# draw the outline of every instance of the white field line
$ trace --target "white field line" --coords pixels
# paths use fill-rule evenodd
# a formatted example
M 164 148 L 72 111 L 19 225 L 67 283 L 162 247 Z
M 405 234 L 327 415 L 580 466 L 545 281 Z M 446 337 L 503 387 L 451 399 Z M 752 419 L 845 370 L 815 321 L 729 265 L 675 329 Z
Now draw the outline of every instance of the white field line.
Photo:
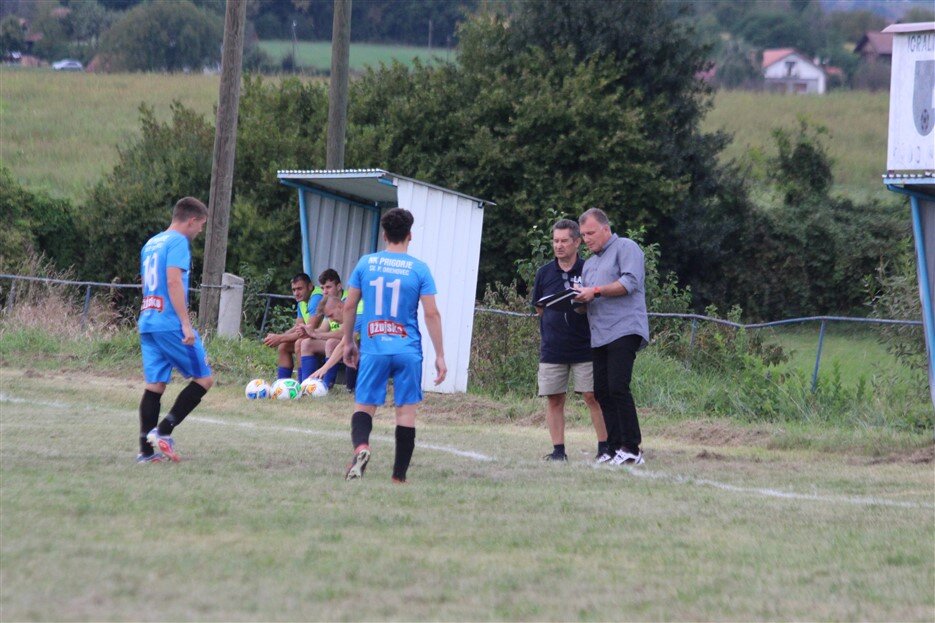
M 323 431 L 311 429 L 270 425 L 259 426 L 249 422 L 239 422 L 223 420 L 201 416 L 193 416 L 189 419 L 209 424 L 224 425 L 262 430 L 262 429 L 334 438 L 349 439 L 349 432 Z M 452 447 L 433 444 L 416 443 L 418 448 L 443 452 L 479 461 L 493 461 L 494 458 L 480 453 L 458 449 Z M 372 434 L 371 438 L 383 442 L 395 442 L 393 438 Z
M 694 485 L 713 488 L 729 492 L 785 499 L 825 502 L 837 502 L 863 506 L 882 506 L 919 509 L 935 509 L 935 504 L 910 502 L 882 498 L 851 496 L 833 496 L 792 492 L 785 491 L 769 488 L 744 487 L 707 479 L 695 478 L 678 474 L 672 475 L 661 472 L 648 470 L 643 467 L 626 467 L 622 469 L 637 477 L 661 480 L 682 484 Z
M 880 506 L 917 509 L 935 509 L 935 504 L 909 502 L 882 498 L 851 496 L 839 496 L 799 493 L 768 488 L 744 487 L 707 479 L 703 479 L 651 470 L 644 467 L 630 467 L 610 468 L 600 465 L 597 469 L 615 469 L 634 476 L 681 484 L 712 488 L 733 493 L 762 497 L 831 503 L 839 503 L 863 506 Z M 191 420 L 209 424 L 240 427 L 259 431 L 270 430 L 333 438 L 346 438 L 347 432 L 326 431 L 304 428 L 269 425 L 259 425 L 249 422 L 237 422 L 201 416 L 191 416 Z M 83 409 L 98 412 L 102 411 L 89 405 L 76 405 L 58 402 L 28 400 L 11 396 L 0 392 L 0 403 L 5 402 L 20 404 L 29 404 L 60 409 L 72 409 L 78 406 Z M 448 446 L 418 443 L 417 447 L 429 450 L 433 450 L 485 462 L 497 460 L 496 458 L 475 452 L 462 450 Z M 385 442 L 393 442 L 391 438 L 383 436 L 375 436 L 372 438 Z M 112 413 L 126 415 L 126 411 L 115 409 L 107 409 Z
M 188 420 L 217 425 L 232 426 L 257 430 L 271 430 L 331 438 L 349 439 L 349 432 L 328 431 L 271 425 L 264 425 L 260 426 L 254 423 L 224 420 L 208 417 L 192 415 Z M 5 402 L 17 404 L 28 404 L 57 409 L 74 409 L 76 406 L 84 410 L 103 411 L 89 405 L 77 405 L 54 401 L 43 401 L 31 400 L 10 396 L 0 391 L 0 403 Z M 416 447 L 427 450 L 437 451 L 484 462 L 494 461 L 494 457 L 480 453 L 442 445 L 416 442 Z M 393 438 L 374 434 L 371 438 L 383 442 L 396 442 Z M 123 415 L 128 413 L 118 409 L 105 409 L 110 412 Z

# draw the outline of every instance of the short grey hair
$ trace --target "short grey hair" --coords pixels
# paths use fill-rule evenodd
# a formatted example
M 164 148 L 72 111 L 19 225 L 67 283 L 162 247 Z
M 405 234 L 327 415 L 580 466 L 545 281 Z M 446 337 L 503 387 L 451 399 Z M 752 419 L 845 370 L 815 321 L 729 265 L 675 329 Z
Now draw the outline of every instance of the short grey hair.
M 606 213 L 602 210 L 598 208 L 590 208 L 581 215 L 578 220 L 579 224 L 583 224 L 586 219 L 593 219 L 603 226 L 609 226 L 610 223 Z
M 564 218 L 555 222 L 555 223 L 552 227 L 552 233 L 559 229 L 564 230 L 570 230 L 571 237 L 576 240 L 581 238 L 579 225 L 576 221 L 569 219 L 564 219 Z

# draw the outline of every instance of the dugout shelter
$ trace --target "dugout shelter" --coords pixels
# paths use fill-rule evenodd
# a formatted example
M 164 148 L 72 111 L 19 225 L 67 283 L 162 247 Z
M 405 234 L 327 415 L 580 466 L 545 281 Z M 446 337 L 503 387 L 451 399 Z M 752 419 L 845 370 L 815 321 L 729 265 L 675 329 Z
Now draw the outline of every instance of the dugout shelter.
M 935 311 L 932 304 L 935 299 L 935 130 L 935 22 L 896 24 L 888 27 L 882 32 L 893 33 L 887 161 L 884 183 L 889 190 L 909 197 L 926 347 L 931 398 L 935 407 Z
M 464 392 L 467 388 L 484 208 L 492 202 L 380 169 L 355 170 L 283 170 L 276 173 L 280 183 L 297 190 L 302 246 L 303 270 L 315 279 L 320 272 L 329 267 L 337 270 L 345 284 L 361 256 L 381 250 L 385 247 L 379 224 L 383 212 L 394 207 L 401 207 L 413 213 L 415 219 L 409 253 L 428 264 L 438 288 L 436 299 L 441 314 L 446 361 L 449 369 L 446 380 L 438 386 L 433 386 L 435 352 L 428 335 L 420 305 L 419 319 L 423 340 L 423 390 L 443 393 Z

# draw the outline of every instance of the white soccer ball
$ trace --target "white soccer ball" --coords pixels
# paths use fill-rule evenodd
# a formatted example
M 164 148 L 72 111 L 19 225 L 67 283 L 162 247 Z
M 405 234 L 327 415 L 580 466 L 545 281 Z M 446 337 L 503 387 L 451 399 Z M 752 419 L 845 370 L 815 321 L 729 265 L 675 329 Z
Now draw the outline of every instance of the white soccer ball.
M 247 384 L 245 390 L 245 394 L 247 398 L 252 400 L 257 399 L 265 399 L 270 397 L 271 389 L 268 383 L 262 379 L 254 379 Z
M 307 395 L 315 397 L 321 397 L 328 394 L 328 389 L 326 383 L 321 379 L 309 377 L 310 378 L 305 379 L 301 385 L 302 395 Z
M 296 380 L 289 378 L 276 380 L 271 387 L 271 397 L 280 400 L 292 400 L 301 397 L 301 389 L 299 384 Z

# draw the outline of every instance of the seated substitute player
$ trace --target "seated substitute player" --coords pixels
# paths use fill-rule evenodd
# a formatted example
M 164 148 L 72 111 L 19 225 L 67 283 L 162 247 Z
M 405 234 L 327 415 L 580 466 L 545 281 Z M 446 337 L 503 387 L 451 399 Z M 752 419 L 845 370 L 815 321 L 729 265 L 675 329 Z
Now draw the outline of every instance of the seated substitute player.
M 310 277 L 304 273 L 298 273 L 291 279 L 291 291 L 297 302 L 295 323 L 288 331 L 278 334 L 270 333 L 264 338 L 263 343 L 268 346 L 277 348 L 277 379 L 292 378 L 294 363 L 293 355 L 297 352 L 301 353 L 299 342 L 308 338 L 304 328 L 308 323 L 315 327 L 320 320 L 320 315 L 316 318 L 315 313 L 324 295 L 322 289 L 318 287 L 313 288 Z
M 325 298 L 323 308 L 325 317 L 320 328 L 316 331 L 309 333 L 311 337 L 325 342 L 325 354 L 327 358 L 320 368 L 310 373 L 310 377 L 322 379 L 330 390 L 334 384 L 339 367 L 343 360 L 344 344 L 344 337 L 342 327 L 344 301 L 336 296 L 329 296 Z
M 324 305 L 328 326 L 324 327 L 325 321 L 318 333 L 319 338 L 327 340 L 325 349 L 328 360 L 317 370 L 310 374 L 311 377 L 323 379 L 330 390 L 333 386 L 337 375 L 339 366 L 343 365 L 344 340 L 342 327 L 343 317 L 344 300 L 333 297 L 326 297 Z M 349 392 L 354 392 L 356 385 L 357 369 L 345 365 L 345 383 Z M 363 301 L 361 300 L 357 306 L 355 326 L 353 331 L 355 343 L 359 346 L 360 340 L 360 329 L 363 311 Z
M 331 338 L 340 339 L 340 326 L 333 317 L 328 315 L 324 308 L 326 300 L 330 297 L 336 297 L 341 301 L 345 296 L 340 277 L 335 269 L 329 268 L 322 272 L 319 276 L 320 291 L 323 295 L 316 309 L 313 318 L 314 324 L 310 323 L 304 325 L 305 336 L 297 344 L 296 350 L 300 355 L 299 382 L 309 377 L 313 371 L 320 368 L 325 362 L 328 356 L 327 341 Z M 331 333 L 326 337 L 322 336 L 327 333 Z M 336 369 L 333 374 L 338 374 Z
M 396 418 L 396 447 L 392 482 L 405 483 L 415 444 L 415 425 L 416 407 L 422 400 L 422 349 L 418 318 L 418 306 L 421 301 L 426 326 L 435 351 L 436 385 L 444 381 L 447 371 L 444 356 L 441 317 L 435 299 L 436 287 L 428 266 L 408 253 L 414 216 L 407 210 L 393 207 L 382 216 L 381 221 L 386 248 L 382 251 L 362 257 L 351 275 L 342 326 L 344 334 L 344 361 L 347 366 L 359 367 L 355 397 L 355 409 L 351 421 L 351 434 L 354 456 L 346 472 L 346 480 L 361 479 L 371 455 L 369 440 L 375 408 L 385 403 L 388 380 L 393 378 Z M 362 299 L 364 303 L 360 348 L 353 340 L 357 304 Z
M 188 289 L 191 266 L 191 242 L 202 230 L 207 220 L 208 210 L 202 202 L 192 197 L 184 197 L 174 207 L 169 228 L 149 239 L 141 250 L 142 302 L 138 325 L 146 386 L 139 408 L 140 424 L 140 452 L 137 463 L 153 463 L 167 460 L 180 461 L 171 433 L 199 403 L 214 382 L 201 338 L 192 326 L 188 311 Z M 174 404 L 162 422 L 158 422 L 161 399 L 174 367 L 185 377 L 193 379 L 178 395 Z

